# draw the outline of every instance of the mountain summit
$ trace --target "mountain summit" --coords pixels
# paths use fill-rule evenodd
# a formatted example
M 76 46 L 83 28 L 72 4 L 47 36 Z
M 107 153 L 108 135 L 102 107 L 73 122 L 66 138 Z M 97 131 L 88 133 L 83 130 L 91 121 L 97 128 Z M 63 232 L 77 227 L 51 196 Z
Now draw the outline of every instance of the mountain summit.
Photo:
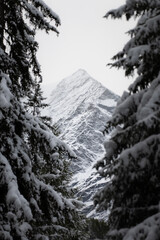
M 78 194 L 87 205 L 85 210 L 88 214 L 91 210 L 91 206 L 92 204 L 91 199 L 96 189 L 102 182 L 99 176 L 95 175 L 95 171 L 91 168 L 95 162 L 104 155 L 104 149 L 103 147 L 104 137 L 101 130 L 102 130 L 106 122 L 112 113 L 119 97 L 109 90 L 96 80 L 91 77 L 85 70 L 80 69 L 72 75 L 62 80 L 53 91 L 51 95 L 49 112 L 53 122 L 59 126 L 61 134 L 60 137 L 70 146 L 77 156 L 77 159 L 71 163 L 71 168 L 73 172 L 73 179 L 72 184 L 80 189 Z
M 111 105 L 115 105 L 115 99 L 116 99 L 114 94 L 113 94 L 108 90 L 100 83 L 92 78 L 85 70 L 80 69 L 72 75 L 62 80 L 53 91 L 51 95 L 50 106 L 51 104 L 51 113 L 53 116 L 54 123 L 55 122 L 61 118 L 66 119 L 64 118 L 68 118 L 69 115 L 71 115 L 76 111 L 77 107 L 81 106 L 83 104 L 96 103 L 97 99 L 106 91 L 106 95 L 114 95 L 110 100 L 112 99 L 112 104 L 110 103 Z

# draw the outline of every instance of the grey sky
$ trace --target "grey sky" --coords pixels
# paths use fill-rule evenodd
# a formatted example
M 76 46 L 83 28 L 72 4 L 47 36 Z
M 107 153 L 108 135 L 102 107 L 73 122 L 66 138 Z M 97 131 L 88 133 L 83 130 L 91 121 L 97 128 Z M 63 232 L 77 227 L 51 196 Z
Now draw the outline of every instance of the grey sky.
M 38 33 L 38 40 L 40 47 L 38 54 L 38 58 L 42 68 L 43 79 L 43 88 L 45 96 L 49 96 L 52 90 L 60 80 L 72 74 L 80 68 L 84 69 L 94 78 L 99 81 L 105 86 L 117 94 L 121 94 L 128 86 L 131 81 L 124 77 L 124 74 L 122 70 L 111 69 L 105 65 L 110 61 L 112 56 L 122 49 L 128 38 L 127 34 L 124 33 L 135 25 L 133 23 L 129 23 L 124 20 L 103 19 L 103 17 L 108 10 L 121 6 L 126 0 L 45 0 L 46 3 L 60 16 L 62 24 L 59 28 L 60 34 L 58 38 L 53 32 L 48 35 L 44 33 Z

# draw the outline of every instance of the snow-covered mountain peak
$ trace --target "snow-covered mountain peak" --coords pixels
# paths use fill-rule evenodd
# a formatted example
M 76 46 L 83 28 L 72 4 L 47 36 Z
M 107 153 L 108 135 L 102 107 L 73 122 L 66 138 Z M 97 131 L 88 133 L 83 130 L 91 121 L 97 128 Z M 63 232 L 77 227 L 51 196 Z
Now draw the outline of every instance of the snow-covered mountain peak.
M 83 76 L 90 77 L 90 76 L 87 72 L 87 71 L 83 69 L 80 69 L 78 70 L 74 73 L 71 75 L 74 77 L 78 77 L 81 76 L 79 77 Z
M 103 103 L 106 99 L 106 95 L 107 95 L 107 99 L 111 98 L 112 103 L 107 102 L 113 106 L 115 106 L 116 102 L 116 98 L 114 94 L 107 89 L 100 83 L 96 80 L 91 77 L 85 70 L 81 69 L 76 72 L 70 76 L 62 80 L 53 91 L 51 95 L 50 101 L 51 109 L 50 107 L 50 112 L 53 117 L 53 121 L 56 122 L 63 118 L 64 119 L 74 114 L 75 111 L 83 105 L 83 106 L 88 107 L 88 104 L 92 104 L 93 107 L 96 103 L 97 106 L 98 102 L 102 107 L 103 109 Z
M 72 185 L 79 189 L 78 196 L 85 202 L 86 206 L 83 211 L 87 214 L 92 214 L 93 205 L 92 198 L 97 188 L 99 189 L 102 187 L 103 183 L 102 179 L 96 174 L 92 167 L 97 160 L 101 159 L 104 154 L 104 146 L 103 148 L 104 137 L 101 130 L 104 128 L 106 122 L 112 113 L 119 97 L 109 90 L 96 80 L 91 77 L 85 70 L 81 69 L 70 76 L 62 80 L 53 91 L 50 100 L 50 104 L 49 113 L 52 118 L 53 122 L 57 124 L 61 133 L 59 137 L 69 145 L 76 155 L 78 159 L 74 159 L 71 163 L 71 168 L 73 172 L 73 176 Z
M 57 85 L 56 90 L 56 92 L 58 88 L 64 92 L 72 90 L 75 90 L 75 88 L 84 87 L 88 90 L 89 86 L 93 84 L 97 84 L 102 87 L 102 85 L 97 81 L 90 76 L 85 70 L 81 69 L 80 69 L 74 73 L 70 76 L 66 78 L 65 78 Z M 51 95 L 51 96 L 55 94 L 55 90 L 54 89 Z
M 82 69 L 80 69 L 71 75 L 61 80 L 58 84 L 56 88 L 63 88 L 63 90 L 65 90 L 69 88 L 72 88 L 74 86 L 78 86 L 84 83 L 84 80 L 91 78 L 88 73 L 84 70 Z M 51 95 L 51 96 L 54 95 L 54 89 Z

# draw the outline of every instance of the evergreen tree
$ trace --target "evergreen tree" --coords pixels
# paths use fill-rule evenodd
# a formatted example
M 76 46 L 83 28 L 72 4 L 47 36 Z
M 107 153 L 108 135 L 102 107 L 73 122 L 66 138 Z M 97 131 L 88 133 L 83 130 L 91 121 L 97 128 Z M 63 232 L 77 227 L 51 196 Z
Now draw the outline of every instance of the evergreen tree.
M 41 115 L 41 110 L 47 107 L 48 105 L 47 103 L 43 103 L 45 102 L 43 101 L 47 99 L 43 97 L 43 93 L 41 89 L 40 83 L 36 83 L 36 84 L 34 88 L 33 90 L 32 88 L 32 92 L 29 97 L 28 101 L 26 103 L 26 108 L 30 108 L 27 110 L 30 110 L 33 115 L 35 116 L 35 115 L 40 117 Z
M 70 199 L 70 192 L 66 188 L 66 183 L 69 175 L 65 175 L 67 168 L 66 160 L 74 155 L 64 143 L 59 140 L 39 116 L 37 109 L 43 106 L 41 102 L 42 98 L 40 87 L 41 78 L 40 69 L 36 56 L 38 45 L 34 38 L 37 29 L 58 32 L 57 29 L 51 22 L 53 20 L 57 27 L 60 23 L 60 18 L 41 0 L 0 0 L 0 105 L 0 239 L 3 240 L 35 240 L 84 239 L 83 235 L 81 231 L 83 224 L 76 210 L 77 203 L 74 199 Z M 28 102 L 28 106 L 33 106 L 33 111 L 27 111 L 24 102 Z
M 124 93 L 119 101 L 112 117 L 108 122 L 105 130 L 107 133 L 111 131 L 111 138 L 105 142 L 106 154 L 103 160 L 97 162 L 96 166 L 99 171 L 107 180 L 104 189 L 96 194 L 95 199 L 98 209 L 109 209 L 108 225 L 110 230 L 107 239 L 142 240 L 155 240 L 160 238 L 160 214 L 159 210 L 160 194 L 160 99 L 160 30 L 159 26 L 160 22 L 160 0 L 154 0 L 150 1 L 142 0 L 127 0 L 125 4 L 119 8 L 108 12 L 105 17 L 111 16 L 114 18 L 120 18 L 125 14 L 127 21 L 132 17 L 138 17 L 137 24 L 134 29 L 129 31 L 131 38 L 124 47 L 123 50 L 113 57 L 114 61 L 111 66 L 124 69 L 127 76 L 132 75 L 136 73 L 135 81 L 129 87 L 129 91 Z

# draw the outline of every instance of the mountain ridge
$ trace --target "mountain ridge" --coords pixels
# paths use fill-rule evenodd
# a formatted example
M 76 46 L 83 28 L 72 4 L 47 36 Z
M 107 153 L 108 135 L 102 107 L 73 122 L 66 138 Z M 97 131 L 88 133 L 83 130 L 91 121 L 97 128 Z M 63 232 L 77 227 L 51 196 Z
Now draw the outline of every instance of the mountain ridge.
M 50 105 L 54 104 L 54 109 L 52 108 L 53 115 L 55 110 L 56 115 L 54 119 L 53 118 L 54 123 L 58 119 L 59 121 L 60 115 L 59 117 L 60 113 L 63 117 L 63 118 L 67 116 L 71 109 L 71 111 L 75 110 L 76 106 L 80 106 L 85 100 L 85 104 L 88 103 L 95 102 L 96 99 L 103 93 L 105 88 L 111 95 L 111 91 L 107 89 L 99 82 L 90 76 L 85 70 L 81 69 L 74 73 L 70 76 L 60 81 L 55 89 L 52 91 L 51 96 L 49 102 Z M 59 108 L 61 100 L 66 107 L 67 102 L 68 104 L 69 105 L 74 107 L 72 109 L 66 108 L 64 111 L 64 107 L 61 112 Z M 65 99 L 65 101 L 62 100 Z M 76 105 L 74 104 L 77 103 Z M 58 112 L 57 110 L 58 107 Z
M 91 169 L 96 161 L 103 157 L 104 153 L 103 143 L 104 139 L 102 132 L 106 122 L 111 116 L 119 97 L 96 80 L 91 77 L 85 70 L 80 69 L 70 76 L 62 80 L 52 92 L 50 99 L 50 105 L 49 112 L 53 122 L 59 126 L 61 133 L 60 138 L 68 144 L 77 156 L 77 159 L 71 162 L 71 167 L 73 174 L 72 186 L 73 186 L 79 189 L 77 194 L 85 203 L 84 212 L 89 216 L 93 210 L 92 196 L 103 184 L 103 180 L 97 175 L 95 170 Z

